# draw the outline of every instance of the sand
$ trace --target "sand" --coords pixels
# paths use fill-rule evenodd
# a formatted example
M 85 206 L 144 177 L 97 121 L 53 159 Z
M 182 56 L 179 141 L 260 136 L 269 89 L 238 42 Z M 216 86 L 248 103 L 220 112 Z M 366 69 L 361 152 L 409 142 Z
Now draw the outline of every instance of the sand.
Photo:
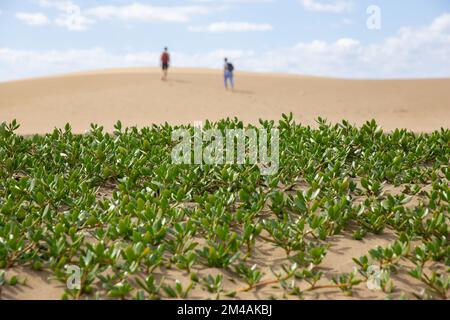
M 18 131 L 22 134 L 46 133 L 69 122 L 76 133 L 88 131 L 92 122 L 105 126 L 105 130 L 112 131 L 115 122 L 120 119 L 124 126 L 145 126 L 167 122 L 174 124 L 183 124 L 236 116 L 245 122 L 257 123 L 259 118 L 279 120 L 282 113 L 293 112 L 297 122 L 313 126 L 317 117 L 322 117 L 333 123 L 346 119 L 353 124 L 360 125 L 373 118 L 387 131 L 397 128 L 405 128 L 418 132 L 428 132 L 450 126 L 450 79 L 416 80 L 348 80 L 275 74 L 236 73 L 236 89 L 234 93 L 224 91 L 222 76 L 218 70 L 172 69 L 168 81 L 163 83 L 158 69 L 117 69 L 0 83 L 0 121 L 9 121 L 16 119 L 22 125 Z
M 363 241 L 354 240 L 352 236 L 347 232 L 331 237 L 326 241 L 331 245 L 325 258 L 318 268 L 324 274 L 318 284 L 325 286 L 332 284 L 333 276 L 354 271 L 356 265 L 352 261 L 353 257 L 358 258 L 377 246 L 387 246 L 396 240 L 396 236 L 392 230 L 388 229 L 380 235 L 368 234 Z M 409 268 L 413 267 L 410 262 L 403 260 L 399 265 L 398 271 L 390 275 L 394 285 L 393 293 L 388 294 L 379 289 L 369 289 L 364 282 L 354 288 L 353 295 L 349 296 L 336 288 L 327 288 L 304 292 L 301 299 L 338 300 L 349 299 L 378 300 L 385 299 L 389 296 L 394 299 L 407 298 L 414 298 L 413 294 L 425 289 L 425 285 L 407 274 Z M 55 279 L 50 271 L 34 271 L 28 266 L 20 266 L 7 270 L 5 278 L 9 279 L 14 275 L 18 277 L 19 283 L 24 282 L 15 286 L 5 286 L 0 299 L 13 300 L 59 300 L 64 293 L 65 287 L 63 283 Z M 294 295 L 288 295 L 277 282 L 270 285 L 258 287 L 250 291 L 242 291 L 248 287 L 244 281 L 228 270 L 204 267 L 200 268 L 196 267 L 194 270 L 200 278 L 222 274 L 224 291 L 219 295 L 219 299 L 232 299 L 225 294 L 232 291 L 239 291 L 234 299 L 243 300 L 265 300 L 270 298 L 282 300 L 295 300 L 301 298 Z M 281 272 L 281 264 L 289 265 L 284 250 L 260 240 L 256 241 L 255 252 L 249 262 L 256 264 L 263 273 L 262 282 L 271 281 L 275 279 L 271 269 Z M 176 268 L 157 268 L 153 274 L 157 282 L 164 278 L 166 284 L 174 285 L 175 281 L 180 281 L 185 289 L 191 282 L 189 273 Z M 201 284 L 196 284 L 189 294 L 189 299 L 214 299 L 217 295 L 208 292 Z M 428 275 L 432 270 L 445 273 L 446 268 L 442 263 L 432 265 L 427 264 L 424 270 Z M 296 284 L 304 291 L 308 286 L 304 281 L 297 280 Z M 98 283 L 100 299 L 106 299 L 106 294 Z M 93 296 L 85 296 L 81 299 L 93 299 Z M 138 274 L 140 278 L 144 279 L 145 275 Z
M 421 282 L 407 274 L 414 266 L 408 259 L 401 259 L 395 272 L 390 272 L 393 288 L 392 293 L 384 292 L 380 289 L 369 288 L 365 282 L 355 286 L 353 293 L 350 297 L 337 288 L 327 287 L 332 284 L 332 279 L 340 274 L 354 272 L 361 278 L 355 270 L 357 266 L 352 259 L 367 255 L 370 250 L 379 246 L 386 247 L 392 244 L 399 236 L 388 226 L 379 234 L 368 233 L 362 240 L 355 240 L 351 233 L 356 230 L 355 226 L 350 224 L 342 233 L 327 238 L 326 242 L 329 247 L 322 263 L 315 268 L 324 274 L 317 285 L 326 287 L 311 291 L 304 291 L 301 297 L 289 294 L 279 284 L 272 271 L 281 272 L 283 264 L 289 266 L 293 263 L 287 259 L 285 250 L 263 239 L 271 236 L 264 230 L 262 236 L 257 238 L 253 252 L 247 263 L 251 265 L 256 264 L 263 275 L 261 282 L 269 282 L 269 285 L 261 286 L 249 291 L 244 290 L 249 286 L 242 279 L 228 269 L 209 268 L 200 263 L 196 263 L 193 270 L 201 280 L 209 275 L 216 276 L 220 274 L 223 276 L 223 290 L 217 298 L 222 299 L 233 299 L 225 294 L 233 291 L 237 292 L 235 299 L 248 299 L 252 300 L 271 299 L 293 300 L 300 299 L 338 300 L 349 299 L 364 300 L 399 299 L 403 298 L 414 299 L 416 295 L 427 287 Z M 59 300 L 63 295 L 66 287 L 63 282 L 57 280 L 50 270 L 34 271 L 30 265 L 21 265 L 6 270 L 6 280 L 9 281 L 14 276 L 18 277 L 19 284 L 12 286 L 8 285 L 1 287 L 0 300 Z M 164 277 L 164 283 L 174 286 L 176 281 L 180 281 L 185 289 L 191 282 L 190 274 L 174 266 L 171 268 L 159 267 L 152 273 L 157 283 Z M 202 284 L 198 282 L 189 293 L 189 299 L 215 299 L 217 295 L 208 292 Z M 426 274 L 430 274 L 434 271 L 445 274 L 448 268 L 442 262 L 427 262 L 423 269 Z M 394 195 L 400 193 L 402 188 L 387 184 L 383 189 L 386 194 Z M 98 281 L 94 282 L 99 299 L 107 299 L 106 292 Z M 98 199 L 108 197 L 114 189 L 103 189 L 97 193 Z M 130 278 L 132 285 L 139 289 L 134 280 L 135 276 L 143 279 L 148 275 L 139 272 Z M 303 290 L 310 286 L 304 281 L 298 279 L 294 282 Z M 199 247 L 205 245 L 205 239 L 197 236 L 194 240 L 199 243 Z M 271 210 L 267 207 L 260 213 L 264 215 L 271 215 Z M 95 299 L 96 296 L 83 295 L 81 299 Z M 429 190 L 428 185 L 423 185 L 421 190 Z M 87 231 L 85 237 L 93 238 Z M 168 298 L 163 294 L 162 298 Z
M 246 122 L 257 123 L 259 118 L 278 120 L 282 113 L 293 112 L 297 122 L 314 126 L 316 118 L 320 116 L 334 123 L 345 119 L 358 126 L 373 118 L 387 131 L 397 128 L 405 128 L 418 132 L 429 132 L 450 126 L 450 79 L 373 81 L 365 80 L 347 80 L 274 74 L 236 73 L 236 92 L 228 92 L 224 90 L 220 72 L 211 70 L 176 69 L 171 71 L 168 82 L 161 81 L 159 69 L 123 69 L 92 72 L 0 83 L 0 122 L 16 119 L 21 125 L 18 132 L 25 135 L 47 133 L 70 122 L 74 132 L 83 133 L 89 130 L 91 122 L 103 125 L 107 131 L 112 131 L 114 123 L 119 119 L 124 126 L 146 126 L 156 123 L 187 124 L 195 121 L 214 120 L 236 116 Z M 397 238 L 391 229 L 380 235 L 369 235 L 362 241 L 354 240 L 349 231 L 330 239 L 331 246 L 320 268 L 326 274 L 320 284 L 329 284 L 332 276 L 344 272 L 351 272 L 355 266 L 351 258 L 361 256 L 378 245 L 387 246 Z M 18 274 L 20 282 L 26 279 L 26 285 L 5 286 L 1 299 L 59 299 L 65 290 L 60 281 L 52 280 L 50 272 L 35 272 L 26 266 L 7 271 L 7 279 Z M 286 261 L 284 251 L 272 245 L 261 242 L 253 259 L 264 272 L 263 282 L 273 278 L 270 269 Z M 409 297 L 424 287 L 420 283 L 400 272 L 392 277 L 396 287 L 393 297 L 399 298 L 404 293 Z M 297 297 L 284 296 L 281 288 L 267 286 L 251 292 L 242 292 L 237 296 L 241 299 L 265 299 L 271 296 L 282 299 Z M 305 294 L 305 299 L 346 299 L 351 298 L 334 289 L 324 289 Z M 387 295 L 380 291 L 372 291 L 361 285 L 355 291 L 353 299 L 383 299 Z M 182 271 L 174 269 L 158 271 L 169 280 L 178 279 L 187 285 L 190 276 Z M 241 280 L 232 281 L 224 273 L 224 284 L 230 291 L 246 287 Z M 191 292 L 190 298 L 199 299 L 212 296 L 198 287 Z M 200 276 L 222 272 L 217 269 L 196 269 Z

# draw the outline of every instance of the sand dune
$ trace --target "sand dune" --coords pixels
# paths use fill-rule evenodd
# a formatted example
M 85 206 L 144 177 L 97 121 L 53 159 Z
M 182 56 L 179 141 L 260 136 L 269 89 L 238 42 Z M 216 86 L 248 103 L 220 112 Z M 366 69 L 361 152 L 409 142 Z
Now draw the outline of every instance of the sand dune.
M 386 131 L 400 127 L 412 130 L 429 132 L 443 127 L 450 128 L 450 79 L 418 80 L 346 80 L 273 74 L 236 73 L 237 88 L 234 93 L 224 91 L 220 70 L 172 69 L 169 82 L 161 82 L 159 69 L 141 69 L 109 70 L 0 83 L 0 121 L 18 120 L 21 125 L 19 132 L 23 134 L 46 133 L 69 122 L 77 133 L 88 131 L 91 123 L 103 124 L 105 129 L 111 131 L 115 122 L 120 119 L 125 126 L 135 125 L 142 126 L 167 122 L 175 124 L 186 123 L 208 119 L 213 120 L 236 116 L 247 122 L 257 122 L 259 118 L 279 119 L 282 113 L 293 112 L 298 122 L 314 125 L 314 119 L 320 116 L 336 123 L 344 119 L 358 125 L 374 117 Z
M 104 125 L 108 131 L 112 131 L 114 123 L 120 119 L 125 126 L 135 125 L 142 126 L 167 122 L 177 124 L 209 119 L 214 120 L 236 115 L 244 121 L 256 123 L 259 118 L 270 119 L 279 119 L 282 113 L 293 112 L 299 122 L 314 125 L 314 119 L 321 116 L 334 123 L 346 119 L 358 125 L 374 117 L 386 130 L 402 127 L 417 131 L 432 131 L 443 127 L 450 128 L 450 79 L 423 80 L 365 81 L 269 74 L 237 73 L 237 90 L 233 93 L 224 91 L 220 71 L 184 69 L 172 70 L 169 82 L 161 82 L 159 69 L 121 69 L 68 75 L 18 81 L 0 84 L 0 122 L 16 119 L 22 124 L 19 132 L 23 134 L 45 133 L 70 122 L 75 132 L 81 133 L 88 130 L 92 122 Z M 325 280 L 331 281 L 330 276 L 353 270 L 352 258 L 361 256 L 377 245 L 387 245 L 396 238 L 391 230 L 387 230 L 383 235 L 370 235 L 363 241 L 356 241 L 347 233 L 330 238 L 332 246 L 322 266 L 328 273 Z M 48 280 L 50 273 L 37 273 L 26 267 L 19 267 L 8 271 L 7 276 L 19 275 L 20 279 L 27 279 L 27 285 L 18 287 L 8 286 L 3 293 L 3 299 L 59 299 L 65 290 L 61 283 Z M 266 278 L 271 278 L 270 264 L 285 256 L 285 251 L 271 246 L 261 248 L 254 262 L 261 266 Z M 418 292 L 422 284 L 399 273 L 394 276 L 398 292 Z M 328 289 L 304 297 L 308 299 L 337 299 L 348 298 L 335 289 Z M 386 295 L 363 287 L 356 290 L 354 299 L 383 299 Z M 280 292 L 268 287 L 262 290 L 245 293 L 240 298 L 261 299 Z M 189 276 L 173 270 L 165 275 L 170 280 L 190 281 Z M 205 298 L 205 293 L 199 289 L 193 292 L 193 299 Z M 218 271 L 205 268 L 204 275 Z M 243 288 L 243 281 L 232 284 Z

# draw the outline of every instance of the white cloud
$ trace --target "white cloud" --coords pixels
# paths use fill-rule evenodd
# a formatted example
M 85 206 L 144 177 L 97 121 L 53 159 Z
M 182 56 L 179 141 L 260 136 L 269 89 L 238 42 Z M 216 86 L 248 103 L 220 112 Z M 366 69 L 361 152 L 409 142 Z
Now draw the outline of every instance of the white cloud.
M 223 32 L 241 32 L 262 31 L 269 31 L 273 30 L 272 25 L 266 23 L 262 24 L 257 24 L 245 22 L 217 22 L 204 26 L 192 26 L 188 28 L 189 31 L 194 32 L 210 32 L 214 33 Z
M 84 31 L 88 29 L 89 25 L 90 25 L 96 22 L 95 21 L 85 16 L 80 13 L 71 14 L 69 13 L 65 13 L 60 15 L 55 19 L 55 24 L 59 26 L 64 27 L 68 30 L 71 31 Z
M 429 30 L 436 32 L 442 32 L 449 31 L 450 29 L 450 13 L 446 13 L 435 19 L 429 28 Z
M 0 70 L 3 70 L 2 77 L 7 77 L 6 72 L 8 72 L 9 79 L 20 78 L 42 75 L 62 73 L 79 70 L 85 70 L 109 67 L 113 65 L 121 65 L 123 60 L 107 53 L 104 49 L 97 48 L 82 50 L 62 50 L 38 51 L 18 50 L 7 48 L 0 48 Z
M 86 10 L 86 14 L 93 18 L 102 20 L 107 19 L 132 20 L 146 22 L 158 21 L 173 22 L 186 22 L 190 21 L 192 16 L 198 14 L 205 14 L 209 12 L 209 8 L 201 6 L 178 6 L 170 7 L 146 5 L 138 3 L 134 3 L 130 5 L 118 6 L 100 6 L 91 8 Z
M 47 16 L 41 13 L 33 13 L 17 12 L 15 16 L 16 16 L 16 18 L 25 23 L 32 26 L 42 26 L 47 25 L 51 22 L 50 21 Z
M 54 21 L 56 25 L 64 27 L 71 31 L 82 31 L 87 30 L 89 26 L 100 20 L 114 20 L 146 22 L 189 22 L 194 15 L 205 14 L 227 8 L 225 6 L 219 7 L 203 6 L 199 5 L 181 6 L 162 6 L 148 5 L 137 2 L 125 5 L 103 5 L 82 9 L 71 0 L 35 0 L 41 7 L 50 8 L 57 10 L 59 14 Z M 228 1 L 253 1 L 251 0 L 225 0 Z
M 187 54 L 179 52 L 172 52 L 172 59 L 175 66 L 186 67 L 205 67 L 220 68 L 225 55 L 230 58 L 238 70 L 273 72 L 281 72 L 350 78 L 406 78 L 429 77 L 450 77 L 450 14 L 444 14 L 434 20 L 430 25 L 420 28 L 403 28 L 395 35 L 380 42 L 366 45 L 355 39 L 344 38 L 331 42 L 322 41 L 302 42 L 287 48 L 276 48 L 263 52 L 236 50 L 219 50 L 198 54 Z M 6 48 L 0 49 L 0 73 L 3 80 L 56 73 L 114 67 L 158 66 L 159 52 L 139 52 L 119 54 L 112 54 L 101 48 L 82 50 L 38 51 L 23 51 Z
M 41 7 L 54 8 L 63 11 L 67 10 L 70 7 L 75 6 L 75 5 L 72 1 L 68 0 L 37 0 L 37 2 Z
M 301 5 L 307 10 L 309 11 L 318 12 L 323 12 L 340 13 L 351 10 L 351 9 L 353 5 L 352 1 L 348 0 L 335 0 L 330 3 L 326 3 L 320 2 L 316 0 L 300 0 Z
M 84 15 L 80 7 L 75 3 L 69 0 L 37 0 L 38 4 L 42 7 L 56 9 L 59 13 L 54 20 L 55 25 L 65 28 L 70 31 L 84 31 L 88 29 L 89 25 L 90 25 L 96 22 L 92 19 L 91 19 Z

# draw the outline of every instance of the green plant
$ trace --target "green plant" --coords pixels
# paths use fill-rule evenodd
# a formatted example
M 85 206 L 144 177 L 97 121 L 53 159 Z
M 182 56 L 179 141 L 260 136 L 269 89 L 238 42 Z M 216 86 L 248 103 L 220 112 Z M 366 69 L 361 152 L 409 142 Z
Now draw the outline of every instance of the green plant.
M 116 298 L 125 299 L 133 290 L 132 286 L 127 282 L 129 281 L 123 281 L 111 286 L 107 286 L 106 288 L 108 291 L 108 296 L 112 298 Z
M 448 295 L 448 291 L 450 287 L 450 276 L 446 275 L 439 274 L 435 272 L 432 272 L 431 276 L 430 276 L 423 272 L 422 267 L 418 266 L 409 272 L 410 275 L 426 284 L 428 288 L 422 295 L 415 295 L 421 299 L 428 293 L 430 293 L 432 297 L 436 296 L 445 300 L 446 300 Z
M 328 245 L 313 244 L 315 243 L 308 243 L 304 251 L 300 251 L 295 255 L 291 257 L 291 260 L 295 262 L 300 266 L 308 266 L 311 264 L 315 266 L 320 265 L 326 254 L 327 249 Z
M 199 255 L 199 256 L 206 260 L 206 264 L 210 267 L 214 267 L 223 268 L 228 266 L 240 256 L 240 252 L 233 253 L 232 248 L 223 244 L 219 244 L 211 243 L 209 247 L 205 247 L 201 250 L 196 251 Z
M 185 255 L 176 255 L 174 258 L 175 261 L 178 268 L 186 270 L 189 274 L 197 258 L 197 255 L 193 252 L 191 252 Z
M 203 284 L 210 293 L 214 293 L 218 294 L 223 291 L 222 286 L 223 276 L 220 274 L 216 276 L 208 275 L 209 276 L 203 278 L 202 281 Z
M 304 223 L 302 220 L 297 223 L 293 223 L 292 221 L 265 220 L 264 220 L 263 223 L 264 229 L 270 234 L 272 238 L 274 243 L 285 250 L 287 256 L 289 257 L 292 251 L 297 250 L 301 250 L 305 247 L 304 236 Z
M 0 273 L 0 297 L 1 299 L 2 291 L 3 287 L 5 283 L 5 271 L 1 270 Z
M 180 298 L 185 299 L 187 298 L 190 291 L 193 287 L 195 282 L 191 282 L 187 287 L 188 288 L 183 288 L 183 286 L 179 280 L 175 280 L 175 285 L 173 288 L 172 286 L 163 284 L 162 288 L 167 295 L 172 298 Z
M 145 128 L 125 127 L 117 121 L 113 133 L 105 132 L 103 127 L 93 124 L 87 134 L 74 134 L 69 124 L 48 134 L 25 137 L 17 134 L 18 121 L 0 124 L 0 269 L 7 272 L 31 268 L 38 272 L 44 271 L 65 284 L 69 276 L 63 267 L 76 264 L 80 270 L 80 289 L 67 289 L 63 298 L 159 299 L 161 295 L 180 298 L 189 294 L 191 286 L 179 288 L 185 280 L 211 287 L 210 295 L 227 294 L 238 299 L 241 292 L 272 285 L 279 287 L 274 295 L 293 294 L 303 299 L 307 292 L 324 288 L 342 288 L 347 294 L 359 279 L 348 275 L 337 276 L 333 284 L 322 283 L 327 269 L 321 269 L 325 255 L 335 249 L 336 239 L 351 234 L 356 239 L 371 239 L 387 232 L 398 237 L 389 245 L 377 246 L 355 261 L 358 273 L 365 282 L 371 277 L 371 266 L 377 265 L 381 271 L 397 272 L 415 265 L 410 275 L 419 279 L 428 288 L 417 298 L 448 298 L 449 232 L 450 130 L 445 128 L 431 133 L 419 134 L 402 129 L 384 133 L 373 120 L 356 127 L 345 121 L 333 125 L 319 118 L 315 127 L 300 125 L 290 113 L 278 121 L 260 120 L 260 128 L 279 130 L 279 171 L 271 176 L 262 175 L 258 166 L 250 163 L 217 165 L 201 164 L 185 165 L 172 163 L 171 153 L 176 142 L 172 140 L 172 131 L 183 128 L 194 134 L 193 126 L 153 125 Z M 273 244 L 287 253 L 280 270 L 274 272 L 273 278 L 262 280 L 263 268 L 276 268 L 270 264 L 254 270 L 254 259 L 271 253 Z M 231 288 L 217 275 L 208 280 L 208 286 L 198 274 L 204 266 L 218 268 L 221 276 L 230 272 L 245 279 L 247 286 L 241 289 Z M 205 123 L 205 127 L 225 132 L 229 129 L 257 128 L 235 118 Z M 156 274 L 166 276 L 173 272 L 180 278 L 180 284 L 163 288 L 164 280 L 155 281 Z M 392 288 L 392 280 L 382 278 L 379 285 L 387 294 Z M 23 275 L 3 281 L 3 287 L 16 283 Z
M 345 293 L 349 295 L 352 295 L 352 291 L 353 287 L 361 283 L 361 280 L 356 278 L 354 274 L 352 273 L 343 273 L 345 274 L 340 274 L 337 276 L 333 277 L 333 281 L 337 286 L 341 290 Z
M 137 284 L 149 295 L 149 299 L 154 300 L 156 300 L 160 298 L 160 290 L 164 282 L 164 278 L 161 279 L 157 285 L 156 283 L 153 275 L 149 275 L 149 276 L 145 278 L 145 281 L 140 280 L 142 279 L 136 278 L 136 280 Z
M 262 276 L 262 274 L 257 268 L 256 264 L 250 267 L 248 267 L 244 264 L 242 263 L 238 265 L 235 268 L 236 273 L 243 277 L 249 286 L 249 290 L 257 283 L 261 280 Z

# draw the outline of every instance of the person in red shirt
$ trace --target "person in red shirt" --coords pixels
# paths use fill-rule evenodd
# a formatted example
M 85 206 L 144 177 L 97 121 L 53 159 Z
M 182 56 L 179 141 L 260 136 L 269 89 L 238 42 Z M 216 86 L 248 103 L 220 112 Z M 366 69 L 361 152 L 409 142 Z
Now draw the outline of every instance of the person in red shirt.
M 168 52 L 168 48 L 166 47 L 165 46 L 164 51 L 161 56 L 161 65 L 163 73 L 162 81 L 163 80 L 167 80 L 168 72 L 170 61 L 170 56 Z

